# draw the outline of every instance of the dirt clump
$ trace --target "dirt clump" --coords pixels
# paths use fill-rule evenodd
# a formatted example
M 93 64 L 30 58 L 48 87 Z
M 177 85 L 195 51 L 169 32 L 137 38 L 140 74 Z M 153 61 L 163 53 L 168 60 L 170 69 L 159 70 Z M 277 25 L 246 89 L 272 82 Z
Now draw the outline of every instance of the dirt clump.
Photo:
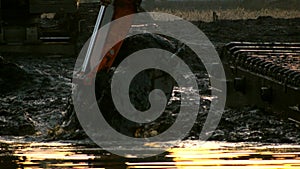
M 16 89 L 25 85 L 29 83 L 30 79 L 30 78 L 27 72 L 18 65 L 14 63 L 10 62 L 6 60 L 2 57 L 0 55 L 0 85 L 1 91 L 0 89 L 0 94 L 3 94 L 12 91 L 16 90 Z

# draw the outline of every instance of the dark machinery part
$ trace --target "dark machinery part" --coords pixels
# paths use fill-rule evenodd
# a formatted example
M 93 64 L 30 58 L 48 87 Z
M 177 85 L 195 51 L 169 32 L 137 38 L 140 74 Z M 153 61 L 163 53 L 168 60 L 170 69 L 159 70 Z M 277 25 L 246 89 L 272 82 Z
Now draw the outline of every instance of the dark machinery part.
M 300 121 L 300 112 L 299 108 L 300 102 L 300 43 L 267 43 L 245 42 L 233 42 L 226 45 L 223 49 L 222 58 L 227 78 L 228 89 L 227 106 L 232 107 L 238 107 L 248 105 L 254 105 L 278 113 L 284 117 L 295 119 Z
M 75 50 L 71 44 L 75 44 L 77 33 L 77 1 L 75 0 L 4 0 L 0 0 L 0 48 L 1 52 L 40 52 L 59 53 L 74 52 Z

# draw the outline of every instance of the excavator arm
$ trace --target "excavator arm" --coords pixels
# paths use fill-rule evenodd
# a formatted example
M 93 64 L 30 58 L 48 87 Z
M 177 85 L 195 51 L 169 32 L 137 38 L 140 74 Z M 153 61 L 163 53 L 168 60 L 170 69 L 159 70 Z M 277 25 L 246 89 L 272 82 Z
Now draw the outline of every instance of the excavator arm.
M 121 41 L 116 44 L 112 44 L 115 40 L 116 39 L 125 39 L 126 36 L 131 26 L 133 18 L 128 17 L 126 21 L 126 22 L 119 23 L 115 23 L 111 24 L 110 29 L 108 33 L 104 47 L 104 49 L 106 49 L 110 47 L 110 46 L 114 46 L 112 48 L 107 50 L 103 50 L 104 51 L 110 51 L 105 54 L 103 54 L 104 56 L 99 66 L 97 71 L 105 70 L 109 70 L 118 54 L 119 51 L 122 45 L 123 41 Z M 123 17 L 129 15 L 136 13 L 141 2 L 141 0 L 115 0 L 113 3 L 114 11 L 112 19 L 112 21 Z M 111 3 L 109 0 L 103 0 L 102 2 L 106 4 Z
M 133 19 L 132 17 L 126 17 L 126 20 L 123 19 L 122 22 L 111 22 L 112 20 L 113 21 L 118 19 L 138 12 L 138 9 L 142 9 L 140 7 L 141 0 L 101 0 L 101 5 L 95 26 L 93 33 L 90 40 L 85 58 L 80 71 L 77 77 L 82 80 L 86 84 L 90 84 L 93 76 L 99 72 L 108 72 L 115 60 L 123 43 L 123 41 L 126 37 L 128 33 L 132 23 Z M 99 27 L 104 24 L 108 23 L 108 21 L 112 23 L 110 25 L 108 33 L 105 35 L 99 35 L 101 36 L 105 36 L 105 40 L 103 48 L 99 51 L 93 51 L 97 36 Z M 98 53 L 103 56 L 101 61 L 99 65 L 93 66 L 95 61 L 95 60 L 91 59 L 91 55 L 92 51 Z M 113 14 L 106 15 L 108 5 L 113 5 Z M 114 43 L 121 39 L 123 39 L 116 44 Z M 103 53 L 103 51 L 108 51 L 107 53 Z M 90 65 L 90 69 L 86 68 Z M 101 23 L 104 21 L 105 19 L 105 23 Z
M 108 32 L 105 36 L 105 41 L 101 51 L 92 51 L 103 56 L 100 64 L 85 72 L 86 68 L 81 70 L 86 76 L 78 82 L 78 84 L 84 83 L 84 85 L 89 85 L 93 81 L 89 81 L 96 75 L 104 75 L 100 77 L 98 81 L 99 85 L 96 78 L 96 95 L 101 96 L 97 101 L 98 107 L 106 107 L 102 114 L 108 122 L 118 121 L 117 126 L 112 123 L 111 125 L 117 129 L 124 132 L 129 136 L 137 136 L 137 130 L 140 124 L 130 121 L 119 114 L 112 111 L 114 108 L 113 100 L 111 100 L 111 93 L 108 86 L 109 80 L 105 77 L 110 74 L 108 72 L 115 61 L 116 57 L 125 57 L 123 58 L 118 58 L 118 62 L 128 56 L 123 56 L 119 54 L 123 41 L 126 37 L 133 22 L 133 17 L 126 17 L 126 19 L 122 19 L 122 22 L 111 22 Z M 147 94 L 154 89 L 160 89 L 164 91 L 168 99 L 170 98 L 175 84 L 173 78 L 159 71 L 150 71 L 152 72 L 143 71 L 137 78 L 130 91 L 139 92 L 138 94 L 134 94 L 131 101 L 134 106 L 138 108 L 147 108 L 148 104 L 146 103 L 148 100 Z M 111 21 L 136 13 L 140 10 L 139 6 L 142 0 L 115 0 L 113 3 L 109 0 L 101 0 L 102 4 L 102 9 L 112 3 L 114 9 L 113 16 L 110 15 Z M 67 128 L 72 124 L 78 124 L 76 118 L 74 109 L 66 115 L 68 119 L 67 121 L 63 123 L 62 128 Z M 97 22 L 93 35 L 97 34 L 99 24 L 103 18 L 104 9 L 102 14 L 100 10 Z M 91 38 L 89 47 L 93 47 L 93 40 L 96 40 L 96 36 L 92 36 Z M 86 92 L 79 90 L 75 99 L 82 99 L 80 92 Z M 158 41 L 153 41 L 153 45 L 157 45 L 159 47 Z M 121 39 L 123 40 L 114 45 L 115 41 Z M 93 61 L 87 59 L 90 64 Z M 101 94 L 97 93 L 98 88 Z M 140 104 L 141 101 L 147 104 Z M 89 58 L 88 53 L 85 58 Z M 103 51 L 108 51 L 107 53 L 103 53 Z M 136 50 L 139 50 L 138 46 Z

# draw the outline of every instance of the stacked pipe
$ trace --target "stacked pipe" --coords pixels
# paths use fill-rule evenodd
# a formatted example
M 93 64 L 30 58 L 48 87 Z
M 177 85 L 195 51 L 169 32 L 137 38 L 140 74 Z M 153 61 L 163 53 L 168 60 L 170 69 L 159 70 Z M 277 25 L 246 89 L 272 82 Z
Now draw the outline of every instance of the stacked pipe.
M 290 85 L 296 87 L 300 87 L 300 43 L 270 43 L 248 42 L 231 42 L 225 46 L 225 54 L 234 65 L 238 65 L 245 69 L 250 71 L 256 73 L 266 76 L 286 85 Z

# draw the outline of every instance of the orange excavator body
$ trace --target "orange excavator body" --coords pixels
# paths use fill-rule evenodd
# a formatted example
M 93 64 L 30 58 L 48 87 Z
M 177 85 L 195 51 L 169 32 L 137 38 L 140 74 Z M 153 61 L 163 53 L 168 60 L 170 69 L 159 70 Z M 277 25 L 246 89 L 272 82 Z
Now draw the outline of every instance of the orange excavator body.
M 99 71 L 105 70 L 107 71 L 110 69 L 114 62 L 122 45 L 123 41 L 123 40 L 119 42 L 116 44 L 112 44 L 112 42 L 115 42 L 115 39 L 125 39 L 125 38 L 128 33 L 132 23 L 133 18 L 131 17 L 127 17 L 126 22 L 119 23 L 112 23 L 105 42 L 103 51 L 110 51 L 105 54 L 103 54 L 104 56 L 102 60 L 97 69 L 97 73 Z M 113 4 L 114 8 L 114 12 L 113 14 L 112 21 L 123 17 L 129 15 L 136 13 L 137 13 L 139 4 L 140 4 L 140 0 L 115 0 Z M 106 49 L 112 47 L 110 46 L 114 46 L 110 49 Z

